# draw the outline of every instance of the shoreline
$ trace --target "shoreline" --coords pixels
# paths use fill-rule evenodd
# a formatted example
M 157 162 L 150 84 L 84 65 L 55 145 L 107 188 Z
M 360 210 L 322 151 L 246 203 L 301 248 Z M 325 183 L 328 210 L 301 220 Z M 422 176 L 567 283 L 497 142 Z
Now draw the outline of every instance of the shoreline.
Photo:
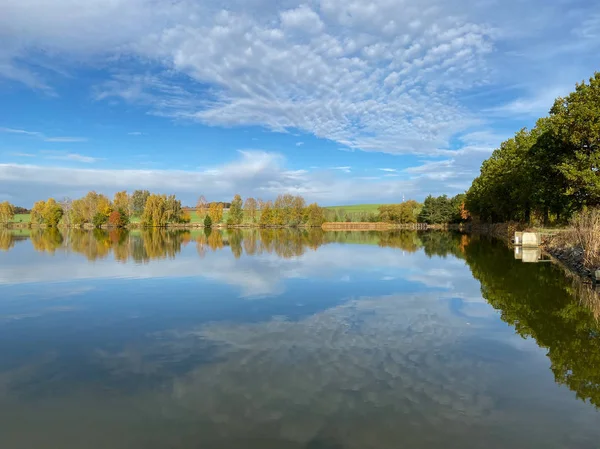
M 473 234 L 485 235 L 502 240 L 512 249 L 512 238 L 515 232 L 531 230 L 528 226 L 518 223 L 475 224 L 471 223 L 461 224 L 430 224 L 422 223 L 398 224 L 379 222 L 326 222 L 319 226 L 310 226 L 305 224 L 296 226 L 282 225 L 276 225 L 262 226 L 257 223 L 246 223 L 239 225 L 216 224 L 209 228 L 216 230 L 239 229 L 321 229 L 326 232 L 344 232 L 379 231 L 383 232 L 397 230 L 420 231 L 455 231 Z M 569 242 L 561 241 L 556 237 L 564 230 L 558 230 L 557 234 L 542 240 L 540 249 L 549 256 L 553 261 L 585 281 L 600 285 L 600 280 L 596 280 L 595 270 L 585 266 L 583 258 L 584 250 Z M 133 223 L 121 228 L 104 226 L 98 228 L 91 225 L 73 226 L 60 225 L 57 230 L 76 229 L 90 231 L 96 229 L 100 229 L 108 231 L 119 229 L 128 230 L 150 230 L 154 229 L 177 230 L 202 230 L 206 229 L 203 223 L 193 223 L 171 224 L 163 226 L 144 226 L 137 223 Z M 49 229 L 44 225 L 40 225 L 29 223 L 9 223 L 1 228 L 10 230 L 39 229 Z M 537 232 L 534 228 L 531 232 Z

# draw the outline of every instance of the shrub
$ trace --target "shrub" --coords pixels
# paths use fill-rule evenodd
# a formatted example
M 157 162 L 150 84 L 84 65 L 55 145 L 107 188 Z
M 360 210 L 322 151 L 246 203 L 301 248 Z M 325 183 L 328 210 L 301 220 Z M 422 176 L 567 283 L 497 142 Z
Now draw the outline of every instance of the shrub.
M 191 216 L 189 212 L 188 211 L 184 211 L 180 218 L 180 222 L 186 224 L 187 224 L 191 222 Z
M 208 215 L 207 214 L 204 220 L 204 226 L 207 228 L 211 228 L 212 226 L 212 220 L 210 216 Z
M 126 214 L 121 210 L 117 211 L 114 211 L 109 215 L 108 220 L 108 224 L 115 227 L 123 227 L 127 225 L 128 223 L 128 219 Z M 96 223 L 94 223 L 97 227 Z M 100 218 L 97 219 L 100 220 Z
M 106 224 L 108 220 L 107 216 L 103 214 L 98 212 L 94 216 L 92 220 L 93 225 L 96 227 L 100 227 L 105 224 Z

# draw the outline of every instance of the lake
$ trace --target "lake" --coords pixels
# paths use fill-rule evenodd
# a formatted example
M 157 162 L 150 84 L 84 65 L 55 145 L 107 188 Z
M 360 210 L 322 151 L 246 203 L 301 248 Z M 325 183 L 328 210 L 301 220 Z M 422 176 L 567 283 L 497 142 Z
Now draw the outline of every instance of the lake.
M 0 230 L 0 447 L 8 449 L 136 449 L 247 448 L 251 449 L 524 448 L 596 448 L 600 447 L 600 293 L 570 277 L 553 263 L 522 263 L 502 242 L 475 236 L 437 232 L 336 232 L 279 230 L 167 232 L 163 230 L 123 232 Z

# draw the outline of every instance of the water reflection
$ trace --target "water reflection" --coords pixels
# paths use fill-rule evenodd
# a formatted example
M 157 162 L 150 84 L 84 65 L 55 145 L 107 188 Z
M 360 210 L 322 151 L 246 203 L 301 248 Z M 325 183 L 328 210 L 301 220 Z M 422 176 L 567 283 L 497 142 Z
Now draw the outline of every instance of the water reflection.
M 481 282 L 483 297 L 495 308 L 501 312 L 502 319 L 514 327 L 518 334 L 524 337 L 533 337 L 539 346 L 548 350 L 547 354 L 551 361 L 551 367 L 557 382 L 564 384 L 576 392 L 578 398 L 589 401 L 596 406 L 600 406 L 600 324 L 598 320 L 599 294 L 591 287 L 576 279 L 565 277 L 555 266 L 548 264 L 531 265 L 518 263 L 500 242 L 492 242 L 475 239 L 466 249 L 466 259 L 475 278 Z
M 207 250 L 216 251 L 228 246 L 237 259 L 245 253 L 250 256 L 265 253 L 272 253 L 281 258 L 291 258 L 301 256 L 308 250 L 317 250 L 320 246 L 333 243 L 370 244 L 382 247 L 396 248 L 411 254 L 423 248 L 428 256 L 444 256 L 452 255 L 460 257 L 469 239 L 468 235 L 445 233 L 419 233 L 407 231 L 371 232 L 356 232 L 350 231 L 326 232 L 316 229 L 299 230 L 295 229 L 225 230 L 168 231 L 164 229 L 155 229 L 139 231 L 130 231 L 119 229 L 109 231 L 98 229 L 91 231 L 78 230 L 62 231 L 54 228 L 31 230 L 30 237 L 34 248 L 38 251 L 53 253 L 61 248 L 74 252 L 83 254 L 91 261 L 105 258 L 112 253 L 117 261 L 147 262 L 152 259 L 173 258 L 181 251 L 181 247 L 192 242 L 196 243 L 198 254 L 204 256 Z M 7 231 L 0 235 L 6 250 L 14 246 L 14 235 Z
M 523 264 L 500 242 L 461 234 L 401 232 L 322 232 L 317 230 L 143 231 L 50 232 L 31 232 L 29 246 L 21 236 L 0 234 L 0 241 L 9 241 L 8 251 L 0 254 L 0 422 L 5 424 L 0 440 L 1 447 L 100 448 L 360 448 L 433 447 L 596 448 L 600 433 L 594 408 L 600 406 L 600 302 L 597 292 L 549 264 Z

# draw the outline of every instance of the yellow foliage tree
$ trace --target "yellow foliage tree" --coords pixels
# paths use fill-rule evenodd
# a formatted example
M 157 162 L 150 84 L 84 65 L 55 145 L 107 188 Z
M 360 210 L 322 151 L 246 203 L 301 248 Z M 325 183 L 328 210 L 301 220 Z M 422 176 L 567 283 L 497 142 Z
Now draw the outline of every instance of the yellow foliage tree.
M 141 219 L 146 226 L 163 226 L 167 224 L 167 199 L 165 195 L 151 194 L 147 199 Z
M 31 222 L 34 223 L 40 224 L 44 222 L 43 214 L 46 204 L 46 202 L 42 200 L 35 202 L 31 212 Z
M 110 200 L 105 196 L 101 194 L 98 196 L 97 209 L 96 207 L 97 212 L 107 217 L 108 218 L 113 210 L 113 206 Z
M 127 191 L 122 191 L 115 193 L 113 200 L 114 209 L 118 211 L 122 214 L 125 213 L 129 215 L 130 198 Z
M 210 204 L 208 212 L 213 224 L 217 224 L 220 223 L 223 217 L 223 204 L 221 203 L 214 203 L 214 202 Z
M 12 204 L 11 205 L 8 201 L 4 201 L 6 202 L 0 203 L 0 223 L 2 223 L 6 224 L 13 219 L 14 215 L 14 208 Z

